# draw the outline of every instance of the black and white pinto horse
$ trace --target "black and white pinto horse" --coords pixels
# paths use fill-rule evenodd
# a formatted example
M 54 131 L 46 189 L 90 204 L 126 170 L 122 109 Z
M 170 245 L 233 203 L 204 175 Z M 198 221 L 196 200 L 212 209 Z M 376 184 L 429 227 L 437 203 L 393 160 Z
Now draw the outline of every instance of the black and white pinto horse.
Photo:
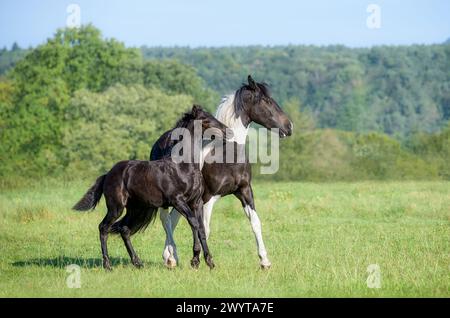
M 217 109 L 216 118 L 231 129 L 234 136 L 231 142 L 235 143 L 235 148 L 245 146 L 249 127 L 252 122 L 259 124 L 268 129 L 278 128 L 280 137 L 283 138 L 292 134 L 293 124 L 277 103 L 271 96 L 267 85 L 263 83 L 257 83 L 248 75 L 248 84 L 243 85 L 235 93 L 225 97 Z M 213 161 L 207 159 L 210 154 L 204 153 L 203 155 L 206 159 L 202 168 L 202 172 L 205 183 L 205 190 L 203 196 L 203 220 L 207 239 L 210 233 L 210 222 L 214 204 L 222 197 L 232 194 L 236 196 L 240 201 L 246 214 L 249 219 L 255 236 L 260 262 L 260 266 L 264 269 L 270 268 L 271 264 L 267 254 L 262 235 L 261 223 L 256 211 L 251 183 L 251 166 L 248 160 L 231 163 L 207 163 Z M 166 266 L 170 268 L 177 266 L 178 258 L 173 233 L 180 217 L 177 210 L 173 209 L 169 215 L 169 209 L 160 209 L 160 218 L 166 233 L 166 239 L 163 257 Z M 170 130 L 159 138 L 152 148 L 149 160 L 157 160 L 169 155 L 167 149 L 170 145 Z M 225 159 L 227 147 L 223 147 Z

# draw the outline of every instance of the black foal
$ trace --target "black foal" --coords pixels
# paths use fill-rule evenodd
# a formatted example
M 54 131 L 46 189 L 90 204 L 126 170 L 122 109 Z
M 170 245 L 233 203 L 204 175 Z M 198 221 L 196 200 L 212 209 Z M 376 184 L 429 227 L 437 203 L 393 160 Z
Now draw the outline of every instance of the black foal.
M 142 263 L 132 246 L 130 236 L 140 230 L 144 230 L 155 216 L 159 207 L 167 208 L 172 206 L 186 218 L 193 232 L 193 258 L 191 262 L 192 267 L 197 268 L 200 261 L 199 257 L 202 247 L 207 265 L 212 269 L 214 265 L 207 245 L 205 231 L 202 218 L 204 183 L 200 168 L 199 160 L 194 160 L 194 151 L 182 148 L 182 151 L 191 154 L 187 162 L 176 163 L 170 158 L 153 161 L 144 161 L 130 160 L 117 162 L 107 174 L 100 176 L 79 202 L 73 208 L 79 211 L 85 211 L 95 208 L 103 193 L 106 201 L 107 214 L 99 226 L 101 247 L 103 258 L 103 268 L 110 270 L 111 266 L 107 248 L 107 238 L 109 233 L 116 233 L 121 235 L 133 264 L 137 267 L 141 267 Z M 202 143 L 204 130 L 211 128 L 220 131 L 219 135 L 226 136 L 226 126 L 198 106 L 194 106 L 191 111 L 185 114 L 178 122 L 175 128 L 185 128 L 192 137 L 190 146 L 198 142 Z M 201 134 L 195 134 L 193 122 L 197 120 L 201 121 Z M 118 220 L 123 211 L 126 207 L 126 214 L 122 219 Z M 172 148 L 178 143 L 172 140 Z

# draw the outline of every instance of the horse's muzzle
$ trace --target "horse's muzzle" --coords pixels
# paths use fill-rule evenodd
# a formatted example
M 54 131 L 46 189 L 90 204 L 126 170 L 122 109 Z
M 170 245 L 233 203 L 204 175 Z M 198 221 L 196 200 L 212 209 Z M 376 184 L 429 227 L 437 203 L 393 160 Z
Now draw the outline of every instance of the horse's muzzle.
M 287 127 L 281 128 L 279 130 L 279 134 L 280 138 L 284 138 L 288 136 L 291 136 L 293 131 L 293 126 L 292 122 L 289 121 L 289 124 L 285 126 Z

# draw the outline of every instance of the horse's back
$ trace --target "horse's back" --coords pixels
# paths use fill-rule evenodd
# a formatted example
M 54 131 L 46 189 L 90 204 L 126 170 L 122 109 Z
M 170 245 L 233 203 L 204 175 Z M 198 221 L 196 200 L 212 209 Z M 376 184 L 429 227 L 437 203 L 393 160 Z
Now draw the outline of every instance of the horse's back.
M 163 178 L 164 170 L 162 162 L 158 160 L 153 162 L 147 161 L 136 161 L 129 165 L 125 175 L 125 185 L 130 197 L 143 203 L 150 206 L 157 207 L 163 206 L 167 200 L 165 198 L 164 192 L 161 186 L 161 179 Z
M 201 173 L 191 164 L 180 164 L 174 163 L 169 157 L 152 161 L 137 161 L 130 163 L 125 175 L 125 186 L 130 196 L 154 207 L 165 207 L 170 205 L 174 198 L 181 196 L 191 197 L 191 193 L 195 194 L 199 191 L 193 191 L 194 188 L 203 190 L 203 181 Z

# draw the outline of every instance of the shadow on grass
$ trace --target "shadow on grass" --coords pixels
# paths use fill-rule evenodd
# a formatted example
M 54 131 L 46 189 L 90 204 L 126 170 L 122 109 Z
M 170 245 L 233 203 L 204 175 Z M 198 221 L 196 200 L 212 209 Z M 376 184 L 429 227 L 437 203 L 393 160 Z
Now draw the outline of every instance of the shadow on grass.
M 75 264 L 85 268 L 102 268 L 102 258 L 79 258 L 64 256 L 60 256 L 55 258 L 37 258 L 21 261 L 17 261 L 11 264 L 16 267 L 23 267 L 34 266 L 45 267 L 64 268 L 69 265 Z M 110 257 L 110 260 L 112 267 L 120 266 L 120 265 L 133 267 L 133 266 L 128 258 L 114 257 Z M 144 262 L 144 267 L 161 267 L 162 264 L 150 261 L 151 262 Z

